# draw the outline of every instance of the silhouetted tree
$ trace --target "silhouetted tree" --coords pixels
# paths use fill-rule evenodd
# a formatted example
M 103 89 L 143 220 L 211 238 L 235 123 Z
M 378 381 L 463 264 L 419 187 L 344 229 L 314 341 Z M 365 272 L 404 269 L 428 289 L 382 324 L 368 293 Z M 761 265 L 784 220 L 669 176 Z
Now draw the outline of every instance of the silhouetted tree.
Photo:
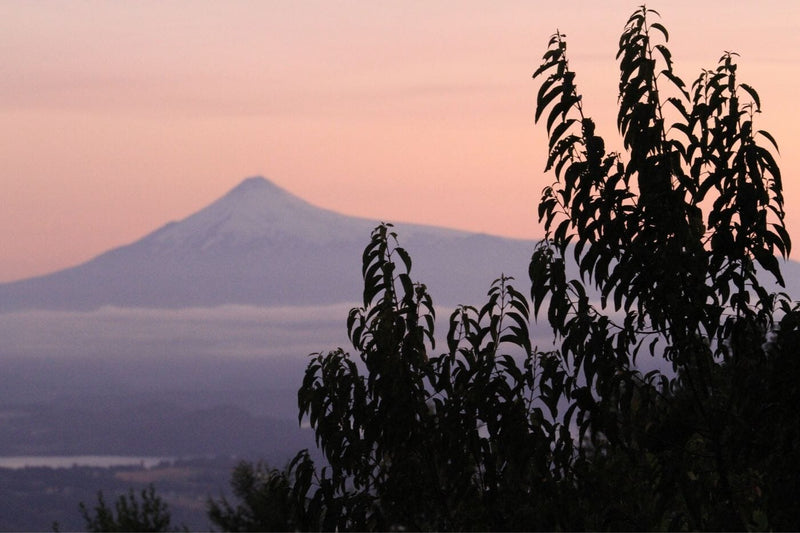
M 208 515 L 212 523 L 226 531 L 238 532 L 249 531 L 291 531 L 301 529 L 309 529 L 310 525 L 304 518 L 304 512 L 306 493 L 297 493 L 297 489 L 306 485 L 302 478 L 303 468 L 309 477 L 313 468 L 306 454 L 300 453 L 285 471 L 271 469 L 262 463 L 254 464 L 243 461 L 238 464 L 232 473 L 231 482 L 233 493 L 241 502 L 234 507 L 223 497 L 220 501 L 208 500 Z M 299 482 L 293 483 L 295 478 L 299 478 Z
M 134 531 L 155 532 L 176 531 L 171 524 L 171 516 L 167 505 L 156 493 L 153 485 L 149 485 L 146 489 L 142 489 L 138 497 L 131 488 L 127 495 L 122 495 L 116 500 L 113 508 L 106 504 L 102 490 L 97 495 L 97 503 L 91 512 L 82 501 L 78 507 L 85 522 L 86 530 L 92 532 L 130 532 Z
M 769 340 L 793 335 L 797 311 L 786 295 L 769 293 L 758 274 L 765 271 L 783 285 L 777 254 L 788 255 L 791 243 L 784 227 L 781 174 L 769 147 L 778 149 L 771 135 L 754 127 L 754 120 L 762 105 L 755 89 L 737 80 L 735 54 L 726 52 L 715 69 L 703 71 L 689 91 L 674 71 L 665 26 L 650 20 L 658 14 L 643 6 L 630 17 L 620 41 L 620 107 L 617 122 L 629 158 L 607 153 L 592 121 L 585 115 L 567 59 L 565 36 L 556 33 L 534 78 L 546 75 L 538 94 L 537 121 L 546 115 L 550 151 L 547 166 L 555 171 L 557 183 L 545 189 L 538 211 L 547 235 L 537 247 L 531 264 L 532 296 L 536 311 L 545 308 L 560 345 L 558 356 L 569 377 L 567 395 L 573 399 L 579 432 L 592 446 L 588 456 L 579 445 L 577 460 L 613 459 L 615 468 L 643 473 L 636 493 L 621 499 L 624 508 L 634 503 L 650 508 L 650 520 L 630 523 L 636 511 L 607 506 L 612 527 L 687 527 L 691 529 L 740 529 L 759 526 L 794 527 L 764 512 L 773 497 L 764 491 L 766 480 L 757 455 L 776 458 L 773 447 L 754 448 L 760 426 L 774 407 L 764 401 L 775 383 L 769 376 L 769 367 L 787 359 L 786 344 L 768 345 Z M 662 357 L 673 366 L 670 376 L 655 371 L 642 376 L 634 366 L 641 351 Z M 580 279 L 567 279 L 565 263 L 573 258 L 580 268 Z M 797 415 L 789 415 L 780 425 L 797 427 Z M 590 301 L 588 287 L 599 291 L 599 302 Z M 785 319 L 776 327 L 776 313 Z
M 620 107 L 617 122 L 627 156 L 609 152 L 585 111 L 567 60 L 565 35 L 555 34 L 533 78 L 540 79 L 535 120 L 545 119 L 549 136 L 547 169 L 555 172 L 556 182 L 543 191 L 538 213 L 546 234 L 533 253 L 530 270 L 533 316 L 543 314 L 554 331 L 557 348 L 545 352 L 531 347 L 529 302 L 504 275 L 493 283 L 482 307 L 459 306 L 451 316 L 445 353 L 434 355 L 434 306 L 425 286 L 411 280 L 411 259 L 387 223 L 376 228 L 363 255 L 364 305 L 351 311 L 346 324 L 356 357 L 341 349 L 313 355 L 298 395 L 301 417 L 309 420 L 327 464 L 317 470 L 303 451 L 285 473 L 270 472 L 264 484 L 241 484 L 242 510 L 223 504 L 229 525 L 265 512 L 287 526 L 328 530 L 415 529 L 419 530 L 794 529 L 800 522 L 796 496 L 800 479 L 797 346 L 800 339 L 800 312 L 785 294 L 772 294 L 758 276 L 764 272 L 783 284 L 777 255 L 788 255 L 791 243 L 785 229 L 780 171 L 772 153 L 776 141 L 753 123 L 762 105 L 755 89 L 737 80 L 735 54 L 725 52 L 715 69 L 705 70 L 689 89 L 673 70 L 667 29 L 643 6 L 629 18 L 620 40 Z M 647 355 L 663 359 L 672 369 L 640 372 L 636 360 Z M 572 279 L 565 265 L 574 261 L 580 274 Z

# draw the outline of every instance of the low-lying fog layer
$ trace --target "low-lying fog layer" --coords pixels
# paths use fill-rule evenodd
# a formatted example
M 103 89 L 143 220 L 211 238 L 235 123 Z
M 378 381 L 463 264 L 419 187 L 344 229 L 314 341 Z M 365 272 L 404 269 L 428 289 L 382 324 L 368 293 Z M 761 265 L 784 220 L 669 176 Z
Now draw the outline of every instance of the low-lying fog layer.
M 261 307 L 230 305 L 211 308 L 190 308 L 178 310 L 104 307 L 94 311 L 35 311 L 0 313 L 0 356 L 57 357 L 63 356 L 144 357 L 148 356 L 299 357 L 340 347 L 350 349 L 346 328 L 347 314 L 356 304 L 342 303 L 322 306 Z M 444 338 L 452 307 L 437 310 L 437 337 Z M 547 344 L 552 337 L 546 325 L 533 323 L 535 336 Z M 447 348 L 442 343 L 436 347 L 436 353 Z
M 0 336 L 3 340 L 0 352 L 3 356 L 98 356 L 109 357 L 132 356 L 244 356 L 249 357 L 299 356 L 347 345 L 346 320 L 351 303 L 322 306 L 273 307 L 269 308 L 234 305 L 211 308 L 194 308 L 174 310 L 104 307 L 94 311 L 31 311 L 0 314 Z
M 351 303 L 320 306 L 258 307 L 232 305 L 209 308 L 163 310 L 104 307 L 94 311 L 32 311 L 0 314 L 0 363 L 0 418 L 10 422 L 0 426 L 0 455 L 119 454 L 257 453 L 282 458 L 293 450 L 310 445 L 309 436 L 298 427 L 297 389 L 301 385 L 309 354 L 343 348 L 357 358 L 347 337 L 346 324 Z M 452 309 L 437 309 L 436 355 L 448 349 L 444 340 Z M 545 321 L 530 324 L 534 344 L 545 350 L 552 346 L 553 335 Z M 644 368 L 657 362 L 645 356 L 641 361 Z

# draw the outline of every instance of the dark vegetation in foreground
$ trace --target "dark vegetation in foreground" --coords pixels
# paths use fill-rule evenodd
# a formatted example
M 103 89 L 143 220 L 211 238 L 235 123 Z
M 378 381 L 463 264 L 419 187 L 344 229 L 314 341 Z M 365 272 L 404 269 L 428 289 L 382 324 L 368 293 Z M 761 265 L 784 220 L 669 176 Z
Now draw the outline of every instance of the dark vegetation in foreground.
M 151 468 L 133 466 L 101 468 L 76 466 L 68 468 L 31 467 L 18 469 L 0 468 L 0 531 L 48 531 L 56 522 L 61 531 L 86 531 L 87 525 L 81 516 L 76 502 L 96 502 L 98 491 L 102 491 L 111 506 L 119 495 L 126 495 L 134 489 L 137 501 L 141 499 L 140 492 L 151 484 L 158 489 L 157 498 L 169 509 L 172 523 L 185 525 L 195 531 L 209 530 L 211 524 L 206 514 L 206 506 L 209 495 L 217 497 L 230 493 L 227 489 L 231 471 L 237 462 L 234 458 L 216 458 L 170 461 Z M 94 514 L 94 503 L 87 503 L 90 513 Z
M 784 225 L 781 175 L 774 158 L 775 141 L 753 123 L 762 106 L 755 89 L 738 81 L 734 53 L 727 53 L 688 88 L 673 70 L 666 30 L 644 6 L 630 17 L 619 42 L 620 86 L 618 125 L 628 157 L 608 152 L 583 108 L 567 59 L 565 35 L 554 35 L 534 78 L 541 81 L 535 118 L 546 122 L 554 184 L 544 190 L 538 210 L 547 237 L 535 248 L 530 266 L 530 303 L 515 281 L 502 277 L 493 283 L 483 307 L 461 306 L 452 314 L 445 352 L 435 356 L 432 301 L 424 285 L 411 280 L 411 259 L 387 224 L 376 228 L 363 256 L 364 306 L 349 313 L 348 330 L 356 355 L 340 350 L 313 355 L 298 395 L 301 418 L 308 417 L 326 462 L 321 468 L 303 450 L 283 472 L 243 464 L 234 471 L 237 502 L 211 501 L 209 516 L 217 526 L 230 530 L 305 529 L 314 530 L 698 530 L 795 529 L 800 522 L 800 477 L 798 361 L 800 310 L 785 294 L 770 294 L 757 278 L 757 268 L 782 281 L 777 255 L 787 255 L 791 246 Z M 543 352 L 530 345 L 530 314 L 548 321 L 558 342 L 556 350 Z M 636 368 L 637 357 L 663 357 L 673 371 L 641 373 Z M 575 260 L 582 276 L 568 280 L 564 263 Z

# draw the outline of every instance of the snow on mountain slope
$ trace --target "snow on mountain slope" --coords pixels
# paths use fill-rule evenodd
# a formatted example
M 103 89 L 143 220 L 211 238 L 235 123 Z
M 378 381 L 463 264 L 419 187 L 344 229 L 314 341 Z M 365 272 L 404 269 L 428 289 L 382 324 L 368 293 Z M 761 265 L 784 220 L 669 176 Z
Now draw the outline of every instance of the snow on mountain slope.
M 252 177 L 246 179 L 224 196 L 207 207 L 177 223 L 169 224 L 148 237 L 149 242 L 165 247 L 198 246 L 202 250 L 222 243 L 244 245 L 260 240 L 279 241 L 291 239 L 309 243 L 322 244 L 337 240 L 352 240 L 375 225 L 369 220 L 346 217 L 330 211 L 315 207 L 301 199 L 290 194 L 262 177 Z
M 103 306 L 175 308 L 232 304 L 265 305 L 297 305 L 357 301 L 361 294 L 361 254 L 377 221 L 347 216 L 313 206 L 261 177 L 248 178 L 221 198 L 184 220 L 170 223 L 132 244 L 111 250 L 86 263 L 42 277 L 0 285 L 0 311 L 23 309 L 91 309 Z M 534 242 L 501 238 L 428 226 L 397 224 L 400 242 L 414 257 L 413 278 L 427 284 L 440 304 L 473 303 L 484 296 L 491 280 L 503 273 L 524 276 Z
M 219 245 L 245 245 L 258 241 L 281 242 L 287 240 L 323 245 L 341 241 L 362 243 L 365 237 L 379 222 L 368 219 L 346 216 L 313 205 L 300 198 L 289 193 L 263 177 L 257 176 L 246 179 L 220 199 L 198 212 L 177 223 L 170 223 L 147 237 L 148 242 L 166 247 L 181 247 L 187 245 L 204 249 Z M 469 235 L 465 232 L 427 226 L 403 224 L 405 237 L 421 233 L 452 237 Z

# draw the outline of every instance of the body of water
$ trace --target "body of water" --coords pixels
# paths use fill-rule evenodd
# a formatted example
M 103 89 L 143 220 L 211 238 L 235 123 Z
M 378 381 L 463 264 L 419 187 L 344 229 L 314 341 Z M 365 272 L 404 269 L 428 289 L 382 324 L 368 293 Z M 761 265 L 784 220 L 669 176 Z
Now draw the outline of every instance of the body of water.
M 18 469 L 28 467 L 69 468 L 75 466 L 101 467 L 103 468 L 115 466 L 142 466 L 148 469 L 164 461 L 170 461 L 175 458 L 159 457 L 119 456 L 97 455 L 82 455 L 80 456 L 0 456 L 0 468 Z

